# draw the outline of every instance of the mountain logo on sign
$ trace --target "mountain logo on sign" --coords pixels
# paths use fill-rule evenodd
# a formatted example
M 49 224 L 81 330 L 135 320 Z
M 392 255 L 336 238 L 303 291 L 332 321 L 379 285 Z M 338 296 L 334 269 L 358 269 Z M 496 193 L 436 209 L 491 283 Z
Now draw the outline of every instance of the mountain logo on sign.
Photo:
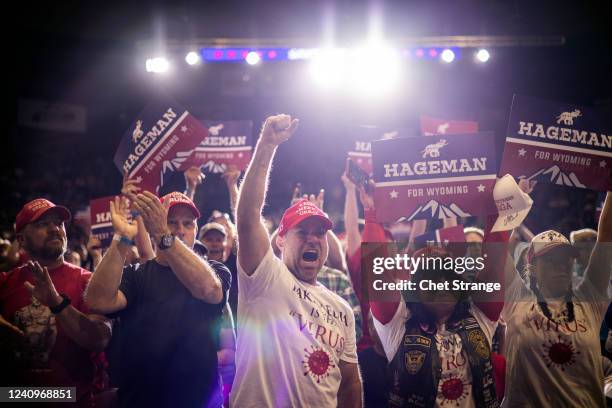
M 407 221 L 411 221 L 415 219 L 441 219 L 463 217 L 468 217 L 472 215 L 462 210 L 459 206 L 452 202 L 449 207 L 441 204 L 435 200 L 431 200 L 424 205 L 419 206 L 407 219 Z
M 573 120 L 581 116 L 581 111 L 577 109 L 573 110 L 575 111 L 569 112 L 563 112 L 558 116 L 557 117 L 557 124 L 560 124 L 562 121 L 564 125 L 569 125 L 569 126 L 573 125 Z
M 573 187 L 586 188 L 586 186 L 582 183 L 580 181 L 576 175 L 572 172 L 568 174 L 564 173 L 556 164 L 546 169 L 542 169 L 538 171 L 529 177 L 528 176 L 528 180 L 532 180 L 535 179 L 539 181 L 543 181 L 558 185 L 569 186 Z
M 218 164 L 211 160 L 203 164 L 201 168 L 211 173 L 221 173 L 225 172 L 226 168 L 226 164 Z
M 428 156 L 432 158 L 441 156 L 439 150 L 443 147 L 448 145 L 446 139 L 439 139 L 441 140 L 436 143 L 427 145 L 424 150 L 421 151 L 422 155 L 422 158 L 426 158 Z

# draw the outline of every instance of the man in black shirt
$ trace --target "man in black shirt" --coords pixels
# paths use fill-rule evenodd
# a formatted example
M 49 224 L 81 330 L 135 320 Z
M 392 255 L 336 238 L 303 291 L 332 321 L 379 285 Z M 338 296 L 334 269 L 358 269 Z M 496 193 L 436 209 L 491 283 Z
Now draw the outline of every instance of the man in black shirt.
M 207 250 L 207 255 L 208 259 L 223 263 L 231 273 L 232 279 L 231 285 L 228 297 L 228 301 L 235 321 L 237 321 L 237 301 L 238 297 L 236 256 L 233 251 L 229 251 L 229 256 L 225 257 L 228 241 L 227 235 L 228 235 L 227 229 L 222 224 L 215 222 L 210 222 L 202 226 L 200 233 L 200 240 Z
M 232 277 L 226 267 L 214 261 L 206 262 L 192 251 L 197 231 L 197 219 L 200 215 L 193 202 L 182 193 L 171 193 L 160 199 L 148 192 L 136 195 L 133 205 L 142 217 L 147 230 L 157 245 L 157 256 L 144 264 L 123 267 L 125 256 L 137 231 L 136 223 L 127 220 L 127 200 L 117 198 L 111 204 L 111 213 L 115 236 L 111 245 L 92 277 L 87 291 L 86 300 L 91 309 L 118 316 L 121 322 L 119 392 L 119 406 L 158 406 L 205 407 L 220 406 L 219 379 L 217 367 L 217 331 Z

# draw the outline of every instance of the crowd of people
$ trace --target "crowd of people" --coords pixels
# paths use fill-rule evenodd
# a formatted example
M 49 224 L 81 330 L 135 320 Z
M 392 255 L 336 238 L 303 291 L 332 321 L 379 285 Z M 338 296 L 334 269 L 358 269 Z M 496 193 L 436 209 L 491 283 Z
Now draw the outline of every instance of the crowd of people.
M 278 146 L 293 136 L 300 122 L 284 114 L 267 118 L 245 174 L 230 165 L 223 176 L 231 202 L 218 205 L 231 211 L 203 214 L 194 202 L 196 190 L 207 181 L 198 167 L 184 171 L 185 189 L 158 196 L 141 189 L 135 180 L 125 179 L 110 207 L 114 236 L 108 249 L 91 235 L 68 247 L 71 211 L 54 197 L 28 200 L 15 217 L 14 235 L 0 241 L 0 350 L 2 386 L 76 387 L 77 406 L 130 407 L 361 407 L 509 407 L 606 406 L 612 387 L 612 325 L 608 291 L 612 264 L 612 196 L 607 194 L 596 230 L 580 226 L 567 237 L 555 230 L 530 231 L 524 224 L 510 231 L 492 232 L 495 217 L 469 221 L 473 226 L 464 229 L 469 255 L 486 257 L 485 268 L 476 276 L 464 274 L 465 281 L 503 282 L 505 297 L 472 296 L 467 291 L 419 291 L 413 299 L 393 291 L 385 300 L 370 298 L 366 278 L 368 255 L 361 243 L 396 243 L 386 249 L 416 256 L 453 257 L 458 255 L 443 245 L 417 245 L 415 238 L 432 227 L 424 221 L 409 222 L 407 242 L 398 243 L 397 226 L 377 222 L 375 202 L 367 186 L 354 184 L 346 174 L 338 175 L 346 191 L 340 231 L 325 210 L 325 191 L 304 195 L 296 188 L 278 224 L 263 215 L 272 163 Z M 443 282 L 458 278 L 456 272 L 434 267 L 422 267 L 410 279 Z M 534 207 L 548 205 L 532 183 L 520 181 L 520 189 L 536 198 Z M 392 282 L 397 276 L 387 270 L 381 278 Z M 447 226 L 469 220 L 445 220 Z

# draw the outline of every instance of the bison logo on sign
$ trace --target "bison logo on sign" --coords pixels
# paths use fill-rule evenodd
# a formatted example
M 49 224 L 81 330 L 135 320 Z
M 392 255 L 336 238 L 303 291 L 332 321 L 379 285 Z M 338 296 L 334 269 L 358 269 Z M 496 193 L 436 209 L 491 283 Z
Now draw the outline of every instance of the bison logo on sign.
M 439 142 L 432 144 L 427 145 L 424 150 L 421 151 L 423 159 L 424 158 L 428 156 L 432 158 L 437 157 L 441 156 L 440 155 L 439 149 L 443 147 L 448 145 L 446 139 L 441 139 Z
M 572 112 L 564 112 L 557 116 L 557 124 L 560 124 L 562 121 L 564 125 L 573 125 L 573 120 L 581 116 L 581 114 L 580 110 L 576 109 Z
M 139 120 L 136 122 L 136 126 L 132 134 L 132 141 L 135 143 L 137 143 L 138 139 L 140 139 L 144 133 L 141 128 L 142 126 L 142 122 L 143 121 Z
M 214 136 L 218 136 L 220 131 L 224 128 L 224 124 L 222 122 L 221 124 L 214 126 L 209 127 L 208 130 L 210 134 Z

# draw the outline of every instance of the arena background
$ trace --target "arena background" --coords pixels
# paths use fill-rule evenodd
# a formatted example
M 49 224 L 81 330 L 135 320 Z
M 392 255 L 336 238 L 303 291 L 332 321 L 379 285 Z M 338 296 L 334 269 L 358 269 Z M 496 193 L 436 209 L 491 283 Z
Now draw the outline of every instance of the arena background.
M 283 112 L 300 118 L 300 129 L 294 138 L 280 148 L 273 168 L 267 213 L 276 214 L 288 205 L 293 184 L 300 181 L 307 193 L 326 188 L 326 210 L 337 220 L 343 208 L 344 192 L 339 179 L 347 152 L 341 147 L 349 126 L 366 124 L 407 128 L 417 133 L 420 113 L 478 120 L 482 130 L 494 130 L 501 153 L 513 93 L 594 106 L 612 114 L 610 19 L 603 2 L 463 0 L 449 2 L 437 1 L 371 2 L 344 1 L 328 2 L 301 1 L 269 2 L 94 2 L 16 2 L 3 23 L 5 59 L 3 141 L 0 182 L 3 193 L 0 205 L 0 221 L 5 235 L 10 235 L 16 212 L 26 201 L 41 195 L 68 206 L 74 212 L 87 206 L 89 199 L 119 192 L 122 177 L 111 161 L 122 134 L 148 101 L 163 91 L 171 95 L 201 119 L 251 119 L 257 131 L 266 115 Z M 429 60 L 411 62 L 392 95 L 384 99 L 355 98 L 347 93 L 330 94 L 316 90 L 308 80 L 303 62 L 273 62 L 250 66 L 246 64 L 205 64 L 195 69 L 179 62 L 171 76 L 152 75 L 144 71 L 143 43 L 153 41 L 159 44 L 185 44 L 203 39 L 236 38 L 318 42 L 331 6 L 335 38 L 342 45 L 365 37 L 372 10 L 379 12 L 385 36 L 397 39 L 424 36 L 482 35 L 493 36 L 563 36 L 565 43 L 559 46 L 512 46 L 491 49 L 492 59 L 486 64 L 476 65 L 467 54 L 449 66 Z M 594 227 L 596 192 L 540 185 L 532 195 L 536 204 L 525 223 L 536 232 L 547 226 L 565 233 L 581 227 Z M 23 125 L 19 118 L 19 105 L 24 100 L 71 104 L 86 108 L 86 130 L 82 132 L 39 130 Z M 196 201 L 206 214 L 216 207 L 229 207 L 226 188 L 218 176 L 210 176 L 198 190 Z M 183 54 L 168 55 L 182 63 Z M 175 180 L 177 188 L 182 189 L 181 176 Z M 230 90 L 241 89 L 238 96 Z

